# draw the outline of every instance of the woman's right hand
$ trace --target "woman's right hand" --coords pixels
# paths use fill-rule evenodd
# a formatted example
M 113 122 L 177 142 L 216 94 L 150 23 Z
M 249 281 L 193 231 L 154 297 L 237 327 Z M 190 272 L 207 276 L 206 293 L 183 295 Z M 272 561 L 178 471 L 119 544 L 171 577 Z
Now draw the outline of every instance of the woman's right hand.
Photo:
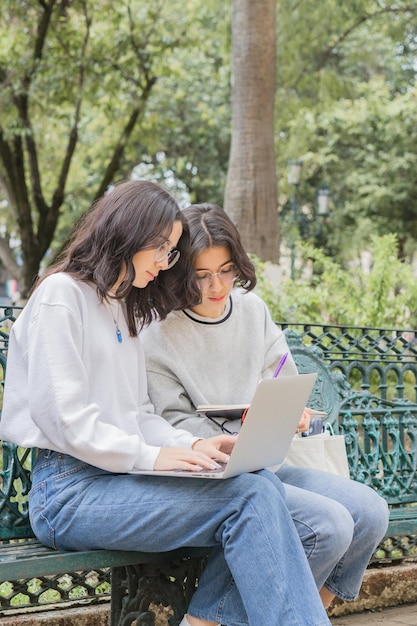
M 175 447 L 162 447 L 155 461 L 154 470 L 174 470 L 176 469 L 194 471 L 199 471 L 202 469 L 214 469 L 219 467 L 217 463 L 205 453 L 197 450 Z

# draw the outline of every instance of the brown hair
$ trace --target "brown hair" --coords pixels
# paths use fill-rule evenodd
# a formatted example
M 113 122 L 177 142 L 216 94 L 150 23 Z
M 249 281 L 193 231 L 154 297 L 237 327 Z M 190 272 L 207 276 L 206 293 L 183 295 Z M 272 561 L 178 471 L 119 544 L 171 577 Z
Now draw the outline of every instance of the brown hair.
M 170 192 L 158 184 L 142 180 L 121 182 L 96 202 L 78 223 L 61 255 L 45 272 L 35 287 L 48 275 L 59 272 L 67 272 L 76 279 L 90 282 L 96 285 L 97 292 L 101 300 L 108 298 L 108 293 L 117 281 L 123 268 L 127 269 L 124 278 L 116 294 L 116 298 L 125 300 L 130 336 L 137 336 L 139 320 L 141 327 L 157 317 L 164 319 L 171 310 L 192 307 L 199 301 L 199 292 L 193 280 L 192 266 L 189 256 L 189 231 L 187 222 Z M 170 234 L 175 221 L 182 222 L 183 230 L 177 246 L 181 254 L 178 262 L 168 271 L 161 271 L 156 279 L 143 288 L 137 288 L 132 285 L 135 275 L 132 258 L 139 251 L 158 247 Z
M 232 261 L 236 265 L 238 273 L 236 283 L 249 291 L 255 287 L 257 281 L 254 266 L 243 247 L 238 230 L 224 210 L 219 205 L 205 203 L 188 206 L 183 212 L 186 217 L 189 226 L 191 247 L 190 252 L 191 263 L 194 267 L 196 257 L 206 249 L 215 246 L 224 246 L 229 249 Z

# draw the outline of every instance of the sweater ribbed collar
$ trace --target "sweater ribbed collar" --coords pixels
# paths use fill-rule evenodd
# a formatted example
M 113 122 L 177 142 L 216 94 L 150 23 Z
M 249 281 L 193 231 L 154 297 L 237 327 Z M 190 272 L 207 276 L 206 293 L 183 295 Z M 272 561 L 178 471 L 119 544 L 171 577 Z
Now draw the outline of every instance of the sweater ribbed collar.
M 209 325 L 213 325 L 220 324 L 226 321 L 231 315 L 233 306 L 231 294 L 226 305 L 225 310 L 221 316 L 217 318 L 209 318 L 198 315 L 194 312 L 192 310 L 188 309 L 182 311 L 188 318 L 197 323 Z

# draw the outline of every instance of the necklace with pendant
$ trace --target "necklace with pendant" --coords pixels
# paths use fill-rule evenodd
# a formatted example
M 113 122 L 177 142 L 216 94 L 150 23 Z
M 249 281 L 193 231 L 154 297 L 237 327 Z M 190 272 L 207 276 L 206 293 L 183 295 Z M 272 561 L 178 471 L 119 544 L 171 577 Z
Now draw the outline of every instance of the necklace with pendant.
M 121 331 L 116 320 L 113 317 L 114 324 L 115 322 L 116 330 L 116 336 L 119 343 L 122 343 L 123 339 Z
M 112 303 L 110 303 L 110 310 L 113 321 L 115 325 L 116 333 L 116 337 L 118 342 L 121 343 L 123 342 L 123 338 L 122 333 L 119 326 L 120 304 L 121 303 L 117 303 L 117 321 L 114 316 Z

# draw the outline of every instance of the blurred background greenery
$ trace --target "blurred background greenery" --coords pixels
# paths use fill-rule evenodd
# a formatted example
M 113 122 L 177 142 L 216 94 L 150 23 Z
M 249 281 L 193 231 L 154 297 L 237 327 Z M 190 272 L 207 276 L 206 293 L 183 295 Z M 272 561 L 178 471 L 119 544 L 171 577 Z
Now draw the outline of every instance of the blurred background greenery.
M 116 181 L 131 177 L 146 177 L 163 183 L 172 189 L 181 203 L 208 201 L 224 206 L 231 144 L 233 98 L 243 102 L 248 94 L 234 93 L 233 42 L 246 34 L 232 29 L 237 12 L 254 10 L 255 4 L 244 0 L 123 0 L 50 0 L 46 3 L 23 0 L 8 0 L 0 21 L 0 255 L 3 279 L 14 279 L 17 290 L 23 297 L 36 275 L 55 254 L 79 216 Z M 277 318 L 371 324 L 415 326 L 417 297 L 415 259 L 417 232 L 417 7 L 409 1 L 357 0 L 345 4 L 334 0 L 262 0 L 256 4 L 257 15 L 255 41 L 261 47 L 268 26 L 266 9 L 273 5 L 276 52 L 270 61 L 275 77 L 273 136 L 278 193 L 271 210 L 279 230 L 270 234 L 275 252 L 260 261 L 260 290 Z M 279 284 L 261 275 L 264 262 L 280 263 Z M 290 161 L 302 162 L 297 180 L 287 178 Z M 255 179 L 249 159 L 241 180 Z M 319 210 L 319 195 L 327 197 L 327 206 Z M 251 240 L 244 242 L 251 253 Z

